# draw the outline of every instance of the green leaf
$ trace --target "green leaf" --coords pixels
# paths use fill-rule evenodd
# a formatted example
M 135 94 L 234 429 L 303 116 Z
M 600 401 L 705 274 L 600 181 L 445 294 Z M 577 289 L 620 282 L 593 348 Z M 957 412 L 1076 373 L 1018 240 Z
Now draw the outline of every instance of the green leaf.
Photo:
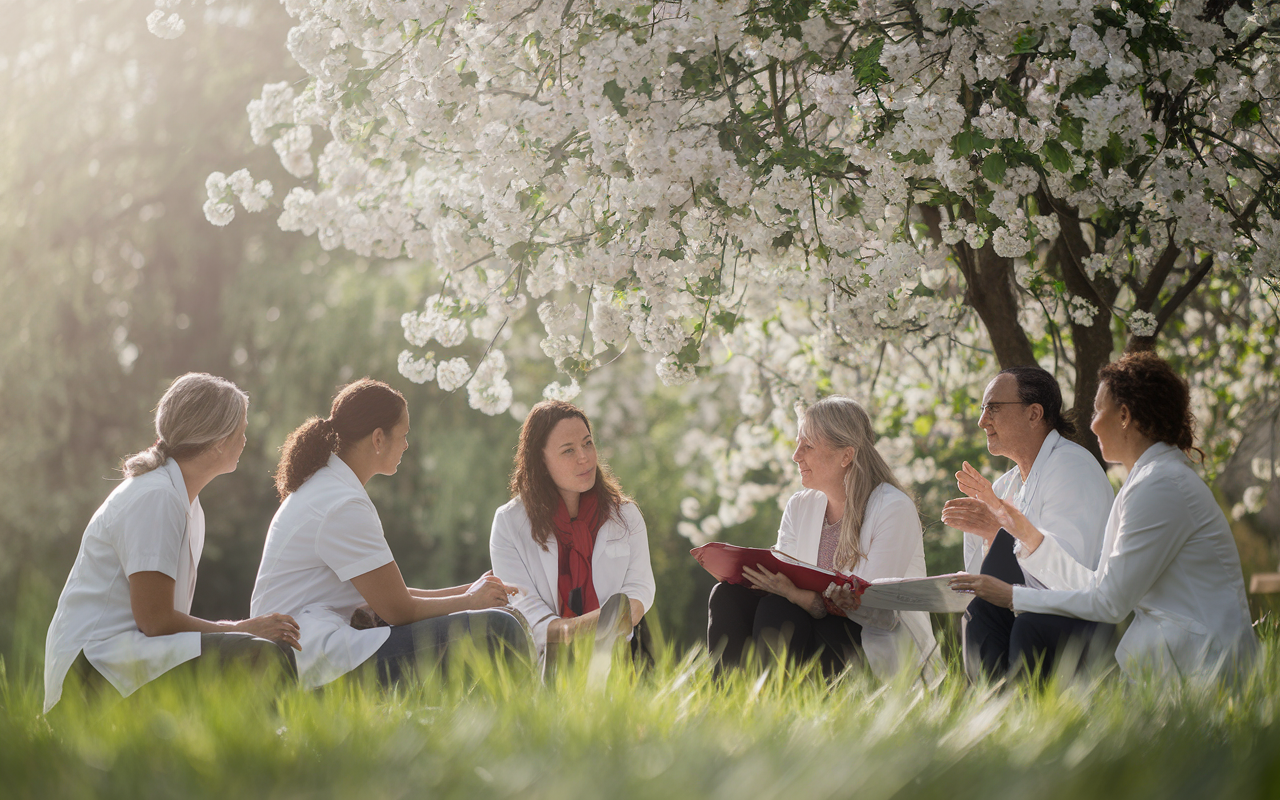
M 1026 54 L 1035 53 L 1042 39 L 1041 33 L 1031 28 L 1028 28 L 1018 35 L 1013 44 L 1013 54 Z
M 991 152 L 984 160 L 982 166 L 982 173 L 987 182 L 993 184 L 1002 184 L 1006 174 L 1007 166 L 1004 156 L 998 152 Z
M 623 88 L 618 85 L 616 81 L 610 80 L 603 85 L 603 94 L 608 98 L 619 115 L 625 117 L 627 114 L 627 109 L 624 103 L 626 92 Z
M 976 150 L 988 150 L 996 143 L 974 128 L 966 128 L 957 133 L 953 140 L 953 151 L 956 156 L 961 157 L 970 155 Z
M 730 311 L 722 311 L 712 316 L 712 322 L 728 333 L 732 333 L 740 321 L 739 317 L 734 313 Z
M 1050 140 L 1045 142 L 1043 148 L 1043 152 L 1045 156 L 1053 166 L 1061 172 L 1065 173 L 1070 171 L 1072 164 L 1072 159 L 1070 154 L 1064 146 L 1059 142 L 1055 140 Z
M 1248 127 L 1261 121 L 1261 112 L 1259 104 L 1257 102 L 1246 100 L 1241 103 L 1239 108 L 1234 115 L 1232 119 L 1232 124 L 1237 127 Z
M 1082 121 L 1074 117 L 1063 117 L 1059 123 L 1059 129 L 1062 140 L 1067 142 L 1078 148 L 1083 147 L 1083 125 Z

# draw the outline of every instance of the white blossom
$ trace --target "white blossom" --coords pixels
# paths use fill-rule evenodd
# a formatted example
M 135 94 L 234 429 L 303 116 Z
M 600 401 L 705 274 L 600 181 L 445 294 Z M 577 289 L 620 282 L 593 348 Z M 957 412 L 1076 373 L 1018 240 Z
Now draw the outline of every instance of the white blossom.
M 404 377 L 417 384 L 423 384 L 434 380 L 436 369 L 434 360 L 415 356 L 410 350 L 404 350 L 398 356 L 398 371 Z
M 163 39 L 173 39 L 179 37 L 185 32 L 186 26 L 185 21 L 176 13 L 170 13 L 167 17 L 162 9 L 158 8 L 148 14 L 146 21 L 148 30 L 154 35 Z
M 471 369 L 465 358 L 455 357 L 439 364 L 436 368 L 436 378 L 437 384 L 441 390 L 451 392 L 461 387 L 471 375 Z

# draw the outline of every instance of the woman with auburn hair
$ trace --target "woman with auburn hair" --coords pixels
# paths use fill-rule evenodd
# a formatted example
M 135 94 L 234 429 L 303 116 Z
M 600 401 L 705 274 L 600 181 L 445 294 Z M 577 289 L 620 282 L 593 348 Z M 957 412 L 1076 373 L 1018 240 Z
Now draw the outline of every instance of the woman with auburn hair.
M 288 648 L 298 648 L 298 629 L 294 620 L 284 614 L 265 612 L 243 621 L 210 621 L 190 616 L 197 569 L 204 542 L 205 520 L 198 493 L 216 477 L 234 471 L 246 442 L 248 396 L 231 382 L 208 374 L 188 373 L 174 380 L 158 404 L 155 415 L 156 443 L 123 461 L 124 479 L 91 518 L 47 635 L 45 667 L 45 712 L 60 700 L 64 679 L 73 666 L 92 681 L 97 673 L 125 696 L 177 666 L 202 656 L 268 658 L 289 669 Z
M 508 588 L 488 573 L 469 585 L 433 590 L 408 588 L 386 541 L 378 514 L 364 487 L 374 474 L 394 475 L 408 446 L 409 414 L 404 396 L 386 384 L 366 377 L 342 388 L 334 399 L 328 419 L 311 418 L 290 435 L 283 446 L 275 483 L 283 502 L 270 524 L 250 608 L 284 608 L 297 618 L 300 629 L 299 679 L 308 688 L 324 685 L 374 658 L 382 681 L 393 682 L 419 661 L 441 662 L 451 645 L 464 638 L 476 640 L 491 650 L 528 654 L 528 637 L 518 620 L 508 612 Z M 389 626 L 358 629 L 350 625 L 353 614 L 365 605 Z
M 606 465 L 599 460 L 589 420 L 583 411 L 566 402 L 547 400 L 532 407 L 522 426 L 510 484 L 512 500 L 496 511 L 491 532 L 490 549 L 494 575 L 519 590 L 513 605 L 529 622 L 539 657 L 545 660 L 548 648 L 593 633 L 602 647 L 611 644 L 617 636 L 630 634 L 653 602 L 655 591 L 645 523 L 635 503 L 627 497 Z
M 831 396 L 814 403 L 801 413 L 794 459 L 804 488 L 789 499 L 783 514 L 775 549 L 802 561 L 827 569 L 853 573 L 866 580 L 893 577 L 922 577 L 926 575 L 921 523 L 913 500 L 904 492 L 876 448 L 871 419 L 863 407 L 848 397 Z M 797 588 L 784 574 L 747 568 L 743 572 L 756 588 L 722 582 L 713 587 L 709 600 L 708 647 L 723 665 L 736 666 L 741 662 L 745 645 L 750 641 L 760 655 L 785 653 L 800 659 L 819 658 L 825 673 L 831 675 L 864 658 L 875 674 L 883 680 L 904 667 L 930 666 L 939 656 L 927 613 L 860 609 L 860 600 L 848 588 L 829 586 L 825 596 Z
M 1194 444 L 1194 426 L 1187 383 L 1164 361 L 1150 351 L 1131 353 L 1101 369 L 1091 429 L 1097 437 L 1105 461 L 1124 464 L 1128 474 L 1112 505 L 1098 569 L 1090 570 L 1067 557 L 1059 560 L 1078 571 L 1071 579 L 1077 590 L 1034 590 L 1010 585 L 985 574 L 954 579 L 952 586 L 1012 610 L 1062 615 L 1115 624 L 1133 613 L 1135 618 L 1120 641 L 1115 657 L 1124 671 L 1131 676 L 1149 669 L 1165 676 L 1241 676 L 1252 666 L 1258 646 L 1248 610 L 1238 552 L 1228 523 L 1209 488 L 1192 468 L 1186 453 L 1202 453 Z M 998 499 L 987 482 L 967 462 L 957 478 L 960 489 L 988 506 L 1004 528 L 1023 544 L 1019 556 L 1025 563 L 1058 556 L 1056 540 L 1035 528 L 1012 504 Z

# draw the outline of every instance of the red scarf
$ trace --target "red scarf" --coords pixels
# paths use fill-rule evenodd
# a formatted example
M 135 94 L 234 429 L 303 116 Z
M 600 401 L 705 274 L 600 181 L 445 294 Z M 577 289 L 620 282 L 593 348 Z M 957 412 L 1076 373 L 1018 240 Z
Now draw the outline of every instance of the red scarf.
M 595 491 L 580 493 L 577 518 L 571 519 L 562 497 L 553 518 L 559 554 L 559 572 L 558 589 L 562 617 L 574 617 L 599 609 L 600 605 L 594 587 L 592 575 L 592 557 L 596 536 L 600 526 L 596 520 L 598 504 Z M 581 604 L 578 611 L 574 610 L 575 589 Z

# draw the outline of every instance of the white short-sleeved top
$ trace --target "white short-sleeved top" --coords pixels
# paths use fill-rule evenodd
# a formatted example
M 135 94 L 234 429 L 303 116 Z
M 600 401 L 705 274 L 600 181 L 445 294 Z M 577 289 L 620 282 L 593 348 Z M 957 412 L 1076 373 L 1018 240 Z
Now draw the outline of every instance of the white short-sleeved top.
M 125 697 L 179 664 L 200 655 L 200 633 L 191 631 L 149 638 L 139 630 L 131 608 L 129 575 L 153 570 L 174 579 L 174 609 L 190 613 L 205 530 L 204 515 L 198 499 L 190 502 L 181 470 L 172 458 L 159 468 L 123 481 L 97 510 L 85 530 L 77 557 L 61 594 L 46 640 L 45 681 L 45 712 L 59 701 L 65 676 L 81 650 L 92 665 Z
M 349 625 L 354 610 L 366 602 L 350 580 L 394 561 L 373 503 L 352 469 L 335 454 L 327 463 L 284 500 L 270 524 L 251 600 L 251 614 L 284 613 L 293 616 L 299 624 L 301 650 L 297 655 L 298 678 L 308 689 L 323 685 L 356 668 L 374 654 L 390 635 L 388 627 L 358 630 Z

